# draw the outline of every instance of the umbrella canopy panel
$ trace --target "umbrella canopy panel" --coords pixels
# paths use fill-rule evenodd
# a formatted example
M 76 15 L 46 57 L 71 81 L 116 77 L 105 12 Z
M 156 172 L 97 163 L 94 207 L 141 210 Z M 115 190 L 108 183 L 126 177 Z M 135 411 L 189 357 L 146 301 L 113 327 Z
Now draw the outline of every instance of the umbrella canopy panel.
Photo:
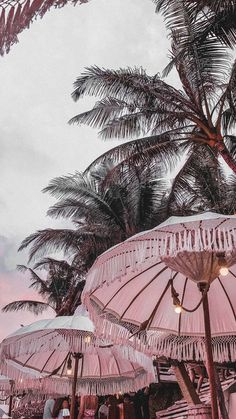
M 135 391 L 149 384 L 155 379 L 151 360 L 149 360 L 149 367 L 147 371 L 141 366 L 121 357 L 118 350 L 114 348 L 98 348 L 90 352 L 86 352 L 79 360 L 78 370 L 77 389 L 78 393 L 87 394 L 102 394 L 115 393 L 119 391 L 127 391 L 131 389 Z M 6 359 L 1 368 L 9 374 L 15 380 L 22 383 L 22 387 L 25 385 L 29 387 L 49 393 L 69 394 L 71 392 L 73 379 L 72 374 L 75 362 L 71 353 L 60 351 L 49 351 L 30 355 L 22 355 L 10 360 Z M 72 361 L 72 370 L 68 374 L 67 365 L 69 357 Z
M 117 343 L 129 340 L 131 334 L 144 330 L 142 340 L 146 349 L 150 349 L 153 353 L 185 359 L 204 359 L 204 340 L 205 332 L 203 307 L 201 303 L 202 291 L 198 285 L 205 284 L 209 287 L 208 295 L 214 351 L 214 359 L 219 362 L 236 360 L 236 217 L 210 213 L 205 213 L 189 217 L 172 217 L 155 229 L 141 233 L 110 249 L 99 257 L 89 272 L 84 291 L 83 297 L 100 336 L 111 336 Z M 176 294 L 181 305 L 190 311 L 182 311 L 178 316 L 175 312 L 175 300 Z M 228 270 L 227 276 L 220 276 L 222 257 Z
M 228 216 L 212 213 L 205 213 L 196 216 L 186 217 L 172 217 L 156 228 L 133 236 L 124 242 L 115 246 L 98 257 L 88 274 L 84 291 L 86 293 L 105 283 L 109 284 L 115 280 L 121 278 L 131 271 L 136 272 L 145 272 L 148 267 L 157 265 L 160 261 L 165 261 L 165 265 L 176 271 L 180 272 L 197 282 L 207 282 L 209 283 L 219 275 L 221 265 L 220 256 L 224 252 L 224 257 L 228 267 L 235 264 L 236 260 L 236 216 Z
M 48 320 L 41 320 L 19 329 L 15 332 L 4 339 L 1 345 L 1 351 L 9 357 L 15 356 L 21 354 L 31 354 L 35 352 L 42 351 L 40 352 L 57 349 L 63 351 L 85 352 L 87 348 L 95 345 L 96 339 L 93 333 L 94 331 L 94 325 L 88 316 L 81 316 L 63 316 Z
M 174 277 L 174 285 L 182 305 L 192 309 L 197 306 L 203 295 L 194 282 L 187 277 L 180 273 L 175 274 L 162 261 L 148 268 L 144 271 L 136 273 L 130 271 L 119 281 L 115 281 L 108 286 L 102 287 L 90 293 L 89 298 L 86 299 L 88 307 L 97 328 L 105 313 L 110 313 L 110 318 L 115 317 L 119 323 L 129 328 L 133 333 L 141 327 L 144 322 L 148 321 L 148 331 L 157 331 L 172 334 L 204 337 L 204 322 L 202 304 L 195 312 L 184 312 L 179 315 L 175 314 L 171 288 L 170 278 Z M 211 322 L 212 336 L 236 335 L 236 317 L 235 313 L 236 303 L 236 265 L 230 269 L 229 275 L 223 279 L 219 277 L 211 284 L 208 294 L 211 316 Z M 103 315 L 100 319 L 94 314 L 93 307 L 98 306 Z M 89 299 L 94 303 L 92 308 Z

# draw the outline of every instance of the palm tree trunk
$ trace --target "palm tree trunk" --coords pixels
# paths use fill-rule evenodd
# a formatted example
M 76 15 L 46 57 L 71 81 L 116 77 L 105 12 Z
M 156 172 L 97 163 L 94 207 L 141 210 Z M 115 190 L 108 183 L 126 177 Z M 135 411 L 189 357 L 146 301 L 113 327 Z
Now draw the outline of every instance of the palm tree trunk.
M 236 174 L 236 163 L 232 157 L 230 153 L 224 145 L 224 148 L 220 150 L 219 151 L 221 156 L 224 160 L 229 168 Z
M 73 289 L 73 286 L 68 296 L 65 304 L 63 304 L 57 312 L 57 317 L 60 316 L 71 315 L 72 309 L 74 306 L 75 300 L 77 301 L 80 299 L 82 291 L 81 288 L 81 284 L 78 285 L 78 286 Z

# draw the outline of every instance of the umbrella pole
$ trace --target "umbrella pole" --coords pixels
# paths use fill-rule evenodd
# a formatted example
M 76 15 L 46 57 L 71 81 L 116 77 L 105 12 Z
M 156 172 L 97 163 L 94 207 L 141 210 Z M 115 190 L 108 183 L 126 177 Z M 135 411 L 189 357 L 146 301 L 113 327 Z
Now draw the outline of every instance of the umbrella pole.
M 75 358 L 75 363 L 73 380 L 72 389 L 71 402 L 70 415 L 70 419 L 76 419 L 74 418 L 75 414 L 75 403 L 76 391 L 78 372 L 78 368 L 79 360 L 82 354 L 76 353 L 72 356 Z
M 214 366 L 212 349 L 211 340 L 211 334 L 210 319 L 209 310 L 208 297 L 207 292 L 203 299 L 204 324 L 205 326 L 205 343 L 207 359 L 207 370 L 209 378 L 210 389 L 211 399 L 212 419 L 219 419 L 218 405 L 217 400 L 217 392 L 216 383 L 215 370 Z M 204 292 L 203 288 L 201 292 Z
M 13 396 L 11 393 L 9 400 L 9 405 L 8 416 L 12 417 L 11 416 L 12 410 Z
M 11 390 L 9 401 L 9 405 L 8 416 L 12 417 L 11 416 L 12 410 L 13 399 L 13 395 L 14 381 L 12 380 L 10 380 L 10 392 Z

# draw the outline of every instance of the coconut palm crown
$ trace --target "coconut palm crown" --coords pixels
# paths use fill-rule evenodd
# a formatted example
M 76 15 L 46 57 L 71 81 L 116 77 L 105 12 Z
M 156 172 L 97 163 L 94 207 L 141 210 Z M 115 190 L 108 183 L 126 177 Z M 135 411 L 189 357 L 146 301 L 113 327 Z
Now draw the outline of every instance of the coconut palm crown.
M 29 272 L 29 278 L 31 282 L 30 287 L 36 290 L 40 297 L 40 300 L 20 300 L 9 303 L 2 310 L 3 312 L 25 310 L 31 311 L 37 316 L 49 308 L 53 310 L 56 315 L 71 315 L 80 301 L 80 292 L 82 292 L 84 280 L 78 277 L 77 271 L 73 265 L 64 260 L 58 260 L 47 257 L 40 260 L 34 265 L 34 269 L 22 265 L 18 265 L 18 269 L 22 272 Z M 48 273 L 46 279 L 41 277 L 37 271 L 43 270 Z
M 206 145 L 215 160 L 221 156 L 229 168 L 236 174 L 235 145 L 236 138 L 233 133 L 235 127 L 236 109 L 236 64 L 232 62 L 227 48 L 212 32 L 203 38 L 196 38 L 197 22 L 193 22 L 189 10 L 183 7 L 183 2 L 175 2 L 175 10 L 170 14 L 166 18 L 171 38 L 171 59 L 163 74 L 168 75 L 169 71 L 174 67 L 177 71 L 181 85 L 181 89 L 173 87 L 157 74 L 153 76 L 148 75 L 143 68 L 132 68 L 113 70 L 105 69 L 94 66 L 86 69 L 84 73 L 75 81 L 72 96 L 75 101 L 87 95 L 98 99 L 93 108 L 72 118 L 70 123 L 85 124 L 99 129 L 99 135 L 105 139 L 115 138 L 126 139 L 137 139 L 130 153 L 130 142 L 121 145 L 120 150 L 126 163 L 130 160 L 155 156 L 166 163 L 175 163 L 177 154 L 185 152 L 192 153 L 200 145 Z

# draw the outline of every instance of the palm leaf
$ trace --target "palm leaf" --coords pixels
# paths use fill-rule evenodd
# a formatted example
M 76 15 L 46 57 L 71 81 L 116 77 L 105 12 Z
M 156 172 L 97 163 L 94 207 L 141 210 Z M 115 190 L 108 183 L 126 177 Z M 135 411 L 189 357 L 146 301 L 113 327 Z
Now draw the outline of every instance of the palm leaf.
M 20 301 L 15 301 L 8 304 L 2 308 L 3 313 L 4 312 L 8 312 L 13 311 L 25 310 L 29 311 L 36 315 L 39 315 L 50 307 L 54 310 L 54 307 L 45 302 L 30 300 L 18 300 Z
M 29 261 L 42 256 L 46 253 L 51 252 L 60 251 L 64 251 L 65 253 L 76 254 L 79 248 L 78 246 L 80 235 L 76 230 L 64 229 L 45 229 L 32 234 L 23 240 L 19 249 L 20 251 L 24 249 L 29 246 L 31 247 L 29 254 Z

